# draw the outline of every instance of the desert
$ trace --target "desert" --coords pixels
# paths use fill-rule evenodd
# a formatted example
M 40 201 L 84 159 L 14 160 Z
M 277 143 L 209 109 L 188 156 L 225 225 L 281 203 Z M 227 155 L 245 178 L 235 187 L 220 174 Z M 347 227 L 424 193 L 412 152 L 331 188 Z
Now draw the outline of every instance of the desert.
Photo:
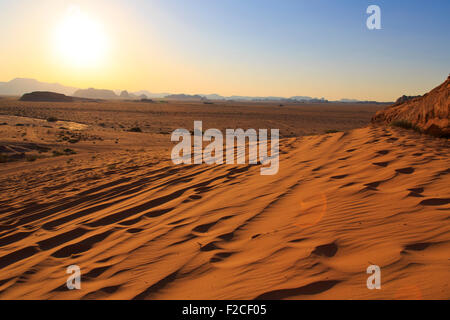
M 1 164 L 1 217 L 0 298 L 5 299 L 421 299 L 449 298 L 449 164 L 448 140 L 385 124 L 371 124 L 370 119 L 385 105 L 355 104 L 292 104 L 281 107 L 269 103 L 195 102 L 176 101 L 150 104 L 114 101 L 86 102 L 30 102 L 7 97 L 0 99 L 2 158 L 17 156 Z M 277 175 L 260 176 L 259 165 L 196 164 L 175 166 L 170 159 L 170 133 L 178 127 L 192 128 L 194 119 L 202 119 L 211 127 L 224 128 L 222 124 L 232 122 L 234 128 L 269 127 L 275 120 L 280 129 L 280 167 Z M 367 290 L 365 269 L 374 263 L 382 268 L 383 290 Z M 66 290 L 66 267 L 78 264 L 82 273 L 82 290 Z
M 60 314 L 52 304 L 66 304 L 65 310 L 95 318 L 95 313 L 78 307 L 93 306 L 103 319 L 109 313 L 173 319 L 224 318 L 288 319 L 342 312 L 346 317 L 364 314 L 392 315 L 391 306 L 416 316 L 426 303 L 400 303 L 396 300 L 450 300 L 450 36 L 450 1 L 381 1 L 370 4 L 361 0 L 321 1 L 295 0 L 276 1 L 226 0 L 105 0 L 41 1 L 0 1 L 0 181 L 0 301 L 10 305 L 13 318 L 28 310 L 35 315 Z M 438 311 L 446 302 L 439 301 L 423 312 Z M 24 300 L 40 300 L 28 309 Z

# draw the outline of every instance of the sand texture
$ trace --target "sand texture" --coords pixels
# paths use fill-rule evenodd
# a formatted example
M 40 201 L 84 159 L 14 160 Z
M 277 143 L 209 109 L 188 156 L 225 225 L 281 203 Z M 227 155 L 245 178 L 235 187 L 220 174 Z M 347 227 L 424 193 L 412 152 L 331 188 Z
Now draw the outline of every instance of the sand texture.
M 67 156 L 4 164 L 1 170 L 0 215 L 0 299 L 403 299 L 450 299 L 450 169 L 448 141 L 398 128 L 371 126 L 343 132 L 283 139 L 280 143 L 280 170 L 276 176 L 260 176 L 260 165 L 173 165 L 164 148 L 157 152 L 131 151 L 103 152 L 92 158 L 80 153 L 67 162 Z M 66 267 L 74 264 L 80 266 L 82 274 L 82 290 L 66 290 Z M 366 268 L 372 264 L 380 265 L 382 274 L 382 290 L 368 290 Z

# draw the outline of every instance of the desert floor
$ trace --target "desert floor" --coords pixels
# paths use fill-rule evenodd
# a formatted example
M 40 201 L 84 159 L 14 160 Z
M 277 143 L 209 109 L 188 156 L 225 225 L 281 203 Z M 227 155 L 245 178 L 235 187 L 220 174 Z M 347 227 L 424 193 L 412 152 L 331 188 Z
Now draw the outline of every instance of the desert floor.
M 450 164 L 448 140 L 435 138 L 398 128 L 368 125 L 370 118 L 382 105 L 278 105 L 250 103 L 216 102 L 212 105 L 192 102 L 137 103 L 133 102 L 49 103 L 21 102 L 14 98 L 2 98 L 0 102 L 0 258 L 0 299 L 407 299 L 450 299 Z M 274 176 L 260 176 L 260 165 L 173 165 L 170 159 L 170 133 L 180 127 L 192 130 L 193 120 L 202 120 L 205 128 L 280 128 L 280 171 Z M 68 290 L 66 267 L 78 264 L 82 274 L 81 290 Z M 368 290 L 366 267 L 374 264 L 381 267 L 381 290 Z M 128 132 L 133 128 L 140 128 L 142 132 Z

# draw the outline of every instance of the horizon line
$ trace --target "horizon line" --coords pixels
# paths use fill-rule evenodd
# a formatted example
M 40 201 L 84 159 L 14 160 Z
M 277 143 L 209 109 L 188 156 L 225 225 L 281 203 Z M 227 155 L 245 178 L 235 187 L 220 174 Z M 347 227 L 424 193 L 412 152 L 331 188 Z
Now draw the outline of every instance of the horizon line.
M 255 95 L 240 95 L 236 94 L 228 95 L 224 95 L 216 92 L 212 93 L 202 93 L 172 92 L 168 89 L 167 92 L 154 92 L 147 89 L 134 90 L 124 89 L 97 88 L 91 86 L 83 88 L 64 84 L 60 82 L 48 82 L 29 77 L 15 77 L 8 81 L 0 81 L 0 86 L 15 80 L 33 80 L 41 83 L 54 85 L 58 85 L 69 88 L 73 88 L 77 90 L 85 90 L 89 89 L 100 90 L 108 90 L 114 92 L 115 95 L 120 96 L 115 92 L 121 92 L 126 91 L 130 94 L 134 94 L 140 92 L 145 91 L 151 94 L 164 94 L 165 97 L 171 95 L 182 95 L 193 96 L 198 95 L 208 99 L 206 96 L 216 95 L 222 98 L 216 100 L 228 100 L 233 97 L 238 98 L 246 98 L 245 100 L 265 99 L 274 101 L 279 100 L 294 100 L 293 97 L 305 97 L 305 99 L 295 101 L 322 100 L 332 102 L 367 102 L 390 103 L 395 101 L 382 101 L 370 99 L 362 99 L 348 98 L 346 97 L 338 99 L 329 99 L 325 97 L 315 97 L 307 95 L 293 95 L 288 97 L 286 96 L 269 95 L 265 96 Z M 6 96 L 10 94 L 2 94 Z M 402 94 L 397 97 L 403 96 Z M 9 96 L 15 96 L 14 94 Z M 76 92 L 75 90 L 72 95 Z

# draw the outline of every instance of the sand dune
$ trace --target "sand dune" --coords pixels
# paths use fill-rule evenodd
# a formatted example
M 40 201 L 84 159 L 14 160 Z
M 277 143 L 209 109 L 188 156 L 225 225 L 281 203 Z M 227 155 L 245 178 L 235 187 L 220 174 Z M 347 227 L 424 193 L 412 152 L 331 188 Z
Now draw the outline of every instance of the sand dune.
M 97 160 L 82 159 L 76 164 L 57 163 L 49 169 L 30 165 L 22 170 L 5 174 L 0 187 L 0 299 L 335 299 L 450 298 L 450 193 L 450 167 L 448 141 L 401 129 L 372 126 L 341 133 L 285 139 L 280 142 L 280 172 L 273 176 L 260 176 L 258 166 L 201 165 L 175 166 L 169 161 L 156 161 L 147 153 L 136 153 L 134 157 L 119 152 Z M 69 291 L 66 287 L 66 267 L 73 264 L 80 265 L 82 273 L 82 289 Z M 372 264 L 380 265 L 382 272 L 382 290 L 368 290 L 366 268 Z

